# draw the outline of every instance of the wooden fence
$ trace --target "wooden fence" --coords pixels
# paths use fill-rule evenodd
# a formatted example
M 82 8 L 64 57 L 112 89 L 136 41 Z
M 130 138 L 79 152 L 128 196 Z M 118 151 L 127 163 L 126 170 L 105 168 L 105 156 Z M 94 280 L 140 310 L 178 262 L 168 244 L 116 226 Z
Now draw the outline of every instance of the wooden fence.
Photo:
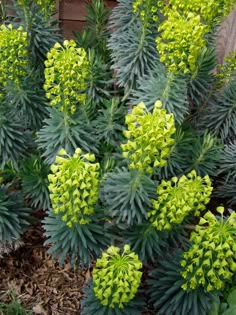
M 218 62 L 223 64 L 224 56 L 226 55 L 230 52 L 232 51 L 236 51 L 236 7 L 235 9 L 223 22 L 219 28 L 217 33 L 216 46 L 218 58 Z
M 72 38 L 73 36 L 72 32 L 75 31 L 81 31 L 86 24 L 85 19 L 86 14 L 87 16 L 87 11 L 86 7 L 88 1 L 84 0 L 62 0 L 57 3 L 58 15 L 58 17 L 60 21 L 60 27 L 62 28 L 64 36 L 67 38 Z M 112 9 L 116 4 L 117 6 L 117 2 L 113 0 L 104 0 L 104 2 L 107 8 Z

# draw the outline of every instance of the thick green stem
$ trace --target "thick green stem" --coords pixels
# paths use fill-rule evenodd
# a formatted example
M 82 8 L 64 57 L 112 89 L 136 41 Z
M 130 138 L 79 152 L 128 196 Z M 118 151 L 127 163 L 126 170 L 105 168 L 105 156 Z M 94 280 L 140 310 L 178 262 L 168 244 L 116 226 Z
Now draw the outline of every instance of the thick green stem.
M 22 7 L 23 5 L 23 10 L 25 18 L 26 30 L 28 38 L 29 37 L 31 32 L 31 28 L 30 13 L 29 6 L 28 8 L 27 4 L 23 4 Z

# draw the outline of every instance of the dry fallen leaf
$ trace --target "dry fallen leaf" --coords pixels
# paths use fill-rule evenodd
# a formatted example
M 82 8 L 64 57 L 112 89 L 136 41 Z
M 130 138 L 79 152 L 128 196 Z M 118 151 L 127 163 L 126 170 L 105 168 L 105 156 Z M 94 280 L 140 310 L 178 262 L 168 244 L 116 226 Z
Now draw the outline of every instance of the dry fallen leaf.
M 86 278 L 85 283 L 88 283 L 91 279 L 91 273 L 90 269 L 88 269 L 85 274 L 85 280 Z
M 37 314 L 38 315 L 47 315 L 46 311 L 45 310 L 42 305 L 43 304 L 38 303 L 40 304 L 38 304 L 32 308 L 32 312 L 33 311 L 35 315 Z

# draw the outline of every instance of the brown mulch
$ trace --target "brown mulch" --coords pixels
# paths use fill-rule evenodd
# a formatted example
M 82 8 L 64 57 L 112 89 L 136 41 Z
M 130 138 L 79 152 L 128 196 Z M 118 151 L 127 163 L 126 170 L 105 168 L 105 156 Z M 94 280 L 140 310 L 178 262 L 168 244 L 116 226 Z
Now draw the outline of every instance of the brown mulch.
M 47 249 L 43 246 L 43 232 L 40 225 L 36 225 L 33 229 L 25 234 L 23 239 L 24 245 L 16 251 L 9 254 L 0 259 L 0 302 L 8 303 L 10 298 L 9 292 L 13 291 L 20 301 L 27 309 L 32 310 L 34 314 L 47 315 L 73 315 L 80 314 L 80 301 L 83 294 L 82 289 L 84 285 L 91 277 L 90 270 L 72 269 L 69 263 L 66 263 L 60 267 L 56 261 L 52 260 L 46 252 Z
M 41 224 L 44 214 L 41 210 L 35 214 L 37 222 L 30 231 L 26 232 L 22 239 L 23 245 L 18 249 L 7 254 L 0 255 L 0 303 L 10 303 L 12 299 L 12 294 L 17 297 L 18 301 L 28 310 L 33 312 L 34 315 L 80 315 L 81 311 L 80 302 L 83 297 L 83 288 L 91 278 L 91 269 L 84 270 L 80 268 L 71 268 L 69 261 L 61 266 L 47 254 L 47 248 L 43 244 L 45 240 L 43 236 L 43 230 Z M 149 315 L 154 313 L 150 312 L 144 312 L 143 315 Z

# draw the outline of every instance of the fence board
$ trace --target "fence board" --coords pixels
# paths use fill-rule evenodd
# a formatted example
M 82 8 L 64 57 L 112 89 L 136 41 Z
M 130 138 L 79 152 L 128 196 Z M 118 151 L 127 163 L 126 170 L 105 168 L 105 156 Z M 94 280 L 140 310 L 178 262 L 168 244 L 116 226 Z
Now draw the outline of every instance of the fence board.
M 218 60 L 219 63 L 223 63 L 224 58 L 229 52 L 234 51 L 236 50 L 236 7 L 235 10 L 223 21 L 218 30 L 216 41 L 216 48 L 217 52 Z
M 70 39 L 74 37 L 73 35 L 73 31 L 76 32 L 81 32 L 86 25 L 86 22 L 84 21 L 74 21 L 64 20 L 60 22 L 60 27 L 63 31 L 63 34 L 65 38 Z
M 63 20 L 78 21 L 76 20 L 84 21 L 87 14 L 86 3 L 86 1 L 70 0 L 65 0 L 67 1 L 62 1 L 60 5 L 60 19 Z
M 61 0 L 59 6 L 59 17 L 61 22 L 60 25 L 63 30 L 63 33 L 65 37 L 69 38 L 73 38 L 72 30 L 73 31 L 81 31 L 86 24 L 85 21 L 85 17 L 88 13 L 87 12 L 87 5 L 88 1 L 86 0 Z M 117 6 L 117 2 L 113 0 L 105 0 L 104 2 L 107 8 L 112 9 L 116 4 Z
M 89 1 L 83 0 L 63 0 L 65 1 L 61 1 L 60 8 L 60 18 L 63 20 L 81 20 L 79 21 L 85 20 L 85 16 L 87 15 L 87 2 Z M 118 3 L 115 1 L 111 1 L 105 0 L 104 2 L 107 8 L 112 8 Z

